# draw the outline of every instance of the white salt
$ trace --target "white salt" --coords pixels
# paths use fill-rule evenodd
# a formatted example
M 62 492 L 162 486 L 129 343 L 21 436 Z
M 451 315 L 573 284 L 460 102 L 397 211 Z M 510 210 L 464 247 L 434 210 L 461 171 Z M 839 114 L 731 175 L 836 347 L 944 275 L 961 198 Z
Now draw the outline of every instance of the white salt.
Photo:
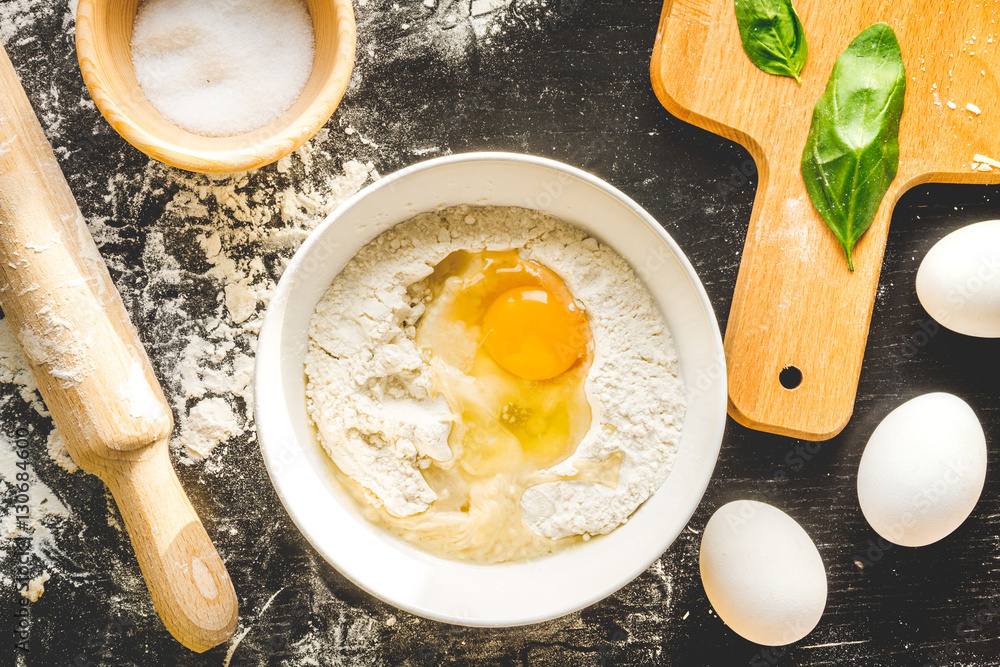
M 137 79 L 148 100 L 169 121 L 191 132 L 209 136 L 231 136 L 259 128 L 278 118 L 293 104 L 301 93 L 311 72 L 314 55 L 313 23 L 304 0 L 143 0 L 137 12 L 132 41 L 132 56 Z

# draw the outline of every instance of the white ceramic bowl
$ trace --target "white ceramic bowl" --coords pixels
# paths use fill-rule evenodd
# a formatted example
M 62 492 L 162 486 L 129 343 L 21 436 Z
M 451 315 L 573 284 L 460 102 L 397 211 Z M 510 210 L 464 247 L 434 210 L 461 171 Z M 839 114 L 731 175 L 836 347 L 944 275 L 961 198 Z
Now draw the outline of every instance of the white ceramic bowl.
M 711 305 L 697 275 L 676 244 L 647 212 L 618 190 L 590 174 L 547 159 L 506 153 L 472 153 L 433 159 L 392 174 L 363 190 L 326 219 L 296 253 L 273 294 L 258 341 L 255 374 L 255 414 L 261 450 L 274 486 L 291 518 L 316 550 L 350 580 L 382 600 L 424 617 L 464 625 L 518 625 L 546 620 L 578 610 L 609 595 L 640 574 L 665 551 L 687 523 L 703 496 L 718 457 L 726 416 L 727 399 L 723 345 Z M 619 529 L 573 548 L 528 562 L 498 565 L 475 565 L 432 556 L 366 521 L 331 472 L 332 465 L 317 440 L 306 413 L 304 365 L 309 319 L 326 288 L 360 248 L 387 229 L 425 210 L 462 204 L 534 207 L 548 211 L 610 245 L 631 264 L 650 289 L 672 333 L 687 394 L 688 407 L 675 467 L 663 485 Z

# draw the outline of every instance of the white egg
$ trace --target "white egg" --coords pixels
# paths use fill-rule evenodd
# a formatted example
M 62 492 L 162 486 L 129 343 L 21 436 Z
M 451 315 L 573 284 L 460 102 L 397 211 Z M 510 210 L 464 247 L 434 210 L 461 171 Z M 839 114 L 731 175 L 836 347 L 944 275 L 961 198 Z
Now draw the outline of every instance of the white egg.
M 738 634 L 755 643 L 771 646 L 785 645 L 803 638 L 817 625 L 825 608 L 827 597 L 827 577 L 821 557 L 813 542 L 797 522 L 779 509 L 757 501 L 741 500 L 728 503 L 714 514 L 705 528 L 700 549 L 700 568 L 703 585 L 709 600 L 721 619 Z
M 942 539 L 961 525 L 974 509 L 984 486 L 987 463 L 987 450 L 984 432 L 974 412 L 962 399 L 948 393 L 929 393 L 906 402 L 887 415 L 871 435 L 860 462 L 857 483 L 860 506 L 867 521 L 880 536 L 899 545 L 914 547 L 927 545 Z
M 1000 220 L 991 220 L 970 225 L 949 234 L 932 247 L 921 263 L 916 276 L 916 290 L 919 301 L 935 321 L 949 329 L 967 335 L 981 337 L 1000 337 Z

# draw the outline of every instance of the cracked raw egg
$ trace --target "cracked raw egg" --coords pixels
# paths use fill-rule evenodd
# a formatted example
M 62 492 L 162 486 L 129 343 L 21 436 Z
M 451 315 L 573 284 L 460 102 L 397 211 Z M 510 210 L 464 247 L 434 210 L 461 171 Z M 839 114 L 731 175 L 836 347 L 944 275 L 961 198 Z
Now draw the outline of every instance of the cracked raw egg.
M 585 312 L 560 277 L 552 270 L 511 250 L 474 253 L 457 251 L 441 262 L 427 282 L 426 310 L 417 327 L 417 344 L 427 352 L 436 377 L 434 390 L 446 397 L 456 418 L 449 441 L 464 482 L 502 474 L 521 476 L 533 474 L 568 457 L 575 449 L 591 425 L 591 410 L 583 388 L 593 355 L 592 334 Z M 432 469 L 424 475 L 441 498 L 452 494 L 466 504 L 468 492 L 458 480 Z

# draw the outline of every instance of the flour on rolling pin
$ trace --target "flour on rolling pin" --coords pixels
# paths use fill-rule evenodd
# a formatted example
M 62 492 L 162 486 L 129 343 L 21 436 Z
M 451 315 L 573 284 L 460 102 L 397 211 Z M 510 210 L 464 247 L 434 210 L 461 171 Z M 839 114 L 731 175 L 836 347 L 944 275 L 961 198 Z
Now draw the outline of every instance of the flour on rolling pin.
M 37 312 L 39 327 L 23 326 L 20 339 L 25 355 L 37 364 L 48 366 L 50 375 L 67 388 L 81 382 L 85 376 L 96 368 L 93 352 L 99 342 L 84 334 L 76 324 L 62 318 L 50 307 L 44 307 Z M 27 256 L 14 255 L 15 261 L 9 263 L 9 268 L 15 271 L 28 265 L 31 255 L 61 248 L 63 244 L 62 232 L 57 232 L 44 242 L 38 241 L 27 241 L 23 243 Z M 73 251 L 95 271 L 103 267 L 103 261 L 88 239 L 81 238 Z M 74 276 L 58 283 L 60 289 L 90 285 L 99 297 L 104 297 L 104 283 L 100 280 L 80 277 L 74 269 L 69 272 Z M 21 297 L 42 288 L 36 283 L 32 282 L 18 291 L 16 295 Z M 10 285 L 2 285 L 0 291 L 6 291 Z
M 151 421 L 165 418 L 166 416 L 159 400 L 155 394 L 147 379 L 141 362 L 137 359 L 131 364 L 128 379 L 120 384 L 118 390 L 130 409 L 130 413 L 133 418 Z
M 96 365 L 90 352 L 97 342 L 83 336 L 68 322 L 62 321 L 43 310 L 39 312 L 40 318 L 46 325 L 46 330 L 38 331 L 27 326 L 21 330 L 20 340 L 26 356 L 39 365 L 47 365 L 51 376 L 59 381 L 67 388 L 81 382 L 85 376 L 95 369 Z M 52 337 L 55 332 L 63 333 L 63 337 L 59 339 Z

